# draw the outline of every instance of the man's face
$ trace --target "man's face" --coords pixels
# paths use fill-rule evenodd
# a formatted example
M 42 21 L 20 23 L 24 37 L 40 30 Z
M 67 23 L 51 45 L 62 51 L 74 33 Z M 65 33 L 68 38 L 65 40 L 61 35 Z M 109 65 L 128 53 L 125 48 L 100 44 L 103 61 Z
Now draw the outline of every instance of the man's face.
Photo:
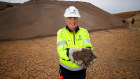
M 78 24 L 78 18 L 76 17 L 67 17 L 69 18 L 65 18 L 65 21 L 69 28 L 73 31 L 75 31 L 76 28 Z

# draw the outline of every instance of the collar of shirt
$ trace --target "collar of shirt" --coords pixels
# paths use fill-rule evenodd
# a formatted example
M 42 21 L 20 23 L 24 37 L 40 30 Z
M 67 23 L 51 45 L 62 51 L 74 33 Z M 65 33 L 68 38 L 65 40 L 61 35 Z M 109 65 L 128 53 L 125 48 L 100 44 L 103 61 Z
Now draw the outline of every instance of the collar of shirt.
M 75 30 L 75 33 L 77 33 L 79 29 L 79 26 L 77 26 Z M 72 32 L 68 26 L 66 26 L 66 29 L 70 32 Z

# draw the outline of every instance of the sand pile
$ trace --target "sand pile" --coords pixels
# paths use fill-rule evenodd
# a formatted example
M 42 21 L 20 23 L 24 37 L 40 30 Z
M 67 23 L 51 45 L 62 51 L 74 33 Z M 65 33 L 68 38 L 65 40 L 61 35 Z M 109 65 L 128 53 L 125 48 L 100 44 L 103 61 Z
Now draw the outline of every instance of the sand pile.
M 76 61 L 82 60 L 86 67 L 89 66 L 91 61 L 94 61 L 92 60 L 96 58 L 93 54 L 92 50 L 84 49 L 80 50 L 82 51 L 77 51 L 73 53 L 73 57 L 75 60 Z
M 127 19 L 126 19 L 128 23 L 128 27 L 133 29 L 136 30 L 140 30 L 140 13 L 136 15 Z M 133 22 L 132 23 L 132 21 L 133 21 Z
M 57 1 L 53 1 L 38 0 L 34 1 L 30 1 L 23 4 L 16 6 L 18 7 L 13 7 L 6 10 L 0 11 L 0 40 L 22 39 L 26 39 L 30 38 L 46 36 L 51 35 L 56 35 L 56 34 L 58 30 L 59 29 L 65 26 L 67 24 L 65 24 L 63 15 L 65 11 L 65 9 L 71 5 L 73 5 L 77 7 L 81 15 L 81 17 L 79 20 L 79 26 L 82 27 L 83 27 L 90 31 L 98 30 L 103 29 L 108 29 L 114 27 L 119 27 L 124 25 L 119 17 L 109 14 L 111 13 L 106 12 L 99 8 L 91 4 L 84 2 L 73 2 Z
M 5 9 L 9 8 L 19 5 L 19 3 L 13 3 L 1 2 L 0 0 L 0 11 L 7 10 Z
M 123 19 L 127 19 L 136 15 L 140 13 L 140 11 L 128 11 L 130 12 L 125 12 L 113 14 L 114 15 L 122 18 Z
M 6 7 L 7 9 L 6 4 L 5 2 L 0 2 L 0 11 L 5 9 Z

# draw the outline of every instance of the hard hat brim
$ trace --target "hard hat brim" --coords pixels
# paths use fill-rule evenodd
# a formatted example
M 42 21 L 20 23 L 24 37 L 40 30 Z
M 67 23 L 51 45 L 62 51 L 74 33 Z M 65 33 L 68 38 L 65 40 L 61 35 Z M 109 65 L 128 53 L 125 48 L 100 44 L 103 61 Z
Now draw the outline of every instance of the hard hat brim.
M 80 18 L 80 15 L 78 16 L 73 15 L 69 16 L 65 16 L 65 15 L 63 16 L 67 18 L 68 17 L 75 17 Z

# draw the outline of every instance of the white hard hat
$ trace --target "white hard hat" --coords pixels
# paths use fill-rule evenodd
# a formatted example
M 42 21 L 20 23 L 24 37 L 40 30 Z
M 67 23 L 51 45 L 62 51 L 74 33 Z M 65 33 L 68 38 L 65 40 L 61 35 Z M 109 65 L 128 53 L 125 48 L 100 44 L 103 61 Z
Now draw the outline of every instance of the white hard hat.
M 78 9 L 73 6 L 71 6 L 67 8 L 64 14 L 64 17 L 80 17 L 80 15 L 78 11 Z

